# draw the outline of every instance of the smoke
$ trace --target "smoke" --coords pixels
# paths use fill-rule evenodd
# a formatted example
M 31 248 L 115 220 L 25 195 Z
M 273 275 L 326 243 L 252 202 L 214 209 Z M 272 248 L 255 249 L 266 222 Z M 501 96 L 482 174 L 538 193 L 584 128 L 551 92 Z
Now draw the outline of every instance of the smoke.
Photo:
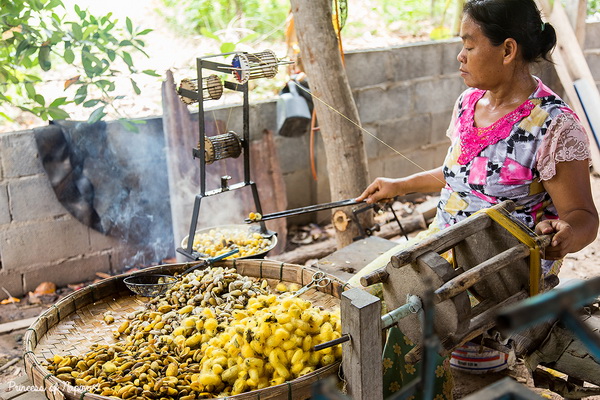
M 81 222 L 104 234 L 114 237 L 127 244 L 130 253 L 135 254 L 114 268 L 119 269 L 126 266 L 155 263 L 174 256 L 173 236 L 170 210 L 168 181 L 161 120 L 148 120 L 146 124 L 139 125 L 139 132 L 135 133 L 125 130 L 118 122 L 89 124 L 78 122 L 61 121 L 54 123 L 62 128 L 64 140 L 54 137 L 52 141 L 38 139 L 38 147 L 46 156 L 59 154 L 64 157 L 64 161 L 44 164 L 59 200 Z

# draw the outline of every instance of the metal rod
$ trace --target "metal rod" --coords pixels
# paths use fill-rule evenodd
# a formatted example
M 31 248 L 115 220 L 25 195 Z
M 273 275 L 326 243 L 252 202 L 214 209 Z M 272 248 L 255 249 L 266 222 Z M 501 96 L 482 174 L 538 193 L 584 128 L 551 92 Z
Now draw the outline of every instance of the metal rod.
M 247 223 L 254 223 L 274 219 L 307 213 L 320 211 L 334 208 L 354 205 L 364 203 L 362 202 L 358 202 L 353 199 L 345 200 L 299 208 L 278 212 L 263 215 L 261 219 L 253 220 L 246 218 L 245 221 Z
M 509 306 L 498 314 L 496 321 L 497 327 L 502 331 L 512 332 L 523 329 L 560 316 L 562 312 L 569 311 L 582 307 L 594 301 L 600 294 L 600 276 L 586 281 L 565 285 L 564 287 L 531 297 L 516 304 Z
M 411 314 L 420 312 L 422 309 L 422 303 L 419 297 L 415 295 L 408 295 L 407 303 L 402 306 L 395 309 L 381 317 L 382 323 L 382 330 L 387 329 L 395 324 L 400 320 Z M 313 348 L 314 351 L 322 350 L 345 342 L 350 340 L 350 336 L 344 333 L 341 337 L 333 340 L 316 345 Z
M 407 303 L 402 306 L 397 308 L 386 314 L 381 317 L 382 321 L 382 328 L 386 329 L 397 323 L 400 320 L 404 318 L 412 313 L 418 313 L 422 308 L 422 303 L 419 297 L 415 295 L 409 295 Z
M 314 346 L 313 349 L 314 351 L 318 351 L 337 345 L 345 342 L 350 340 L 350 335 L 346 334 L 343 334 L 340 338 L 334 339 L 330 341 L 319 344 Z
M 223 254 L 213 257 L 205 259 L 204 262 L 199 263 L 187 269 L 181 274 L 182 276 L 198 268 L 205 266 L 209 266 L 216 262 L 235 254 L 239 252 L 239 250 L 240 249 L 236 248 L 232 250 Z

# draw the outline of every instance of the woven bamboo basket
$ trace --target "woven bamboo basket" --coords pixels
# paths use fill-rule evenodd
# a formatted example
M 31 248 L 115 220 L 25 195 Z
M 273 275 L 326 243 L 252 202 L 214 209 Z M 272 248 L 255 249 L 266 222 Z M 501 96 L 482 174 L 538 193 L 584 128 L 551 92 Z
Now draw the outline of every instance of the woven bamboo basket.
M 123 278 L 134 275 L 151 274 L 179 274 L 194 263 L 181 263 L 156 266 L 132 273 L 111 277 L 72 293 L 56 303 L 37 318 L 24 334 L 24 360 L 26 372 L 36 387 L 45 390 L 48 399 L 57 400 L 112 399 L 108 397 L 86 392 L 85 387 L 75 387 L 55 377 L 41 363 L 55 355 L 72 355 L 83 354 L 95 343 L 109 344 L 114 341 L 112 333 L 128 313 L 144 309 L 145 301 L 149 298 L 133 295 L 123 283 Z M 279 282 L 306 284 L 310 282 L 317 269 L 268 260 L 247 260 L 238 259 L 218 262 L 214 266 L 235 267 L 238 274 L 267 280 L 273 288 Z M 321 379 L 338 374 L 340 362 L 336 362 L 306 375 L 279 385 L 227 397 L 227 399 L 246 400 L 289 399 L 297 400 L 310 398 L 312 384 Z M 343 291 L 350 288 L 347 284 L 328 274 L 332 283 L 325 287 L 312 289 L 300 296 L 316 305 L 327 309 L 338 305 Z M 103 314 L 110 309 L 116 321 L 108 326 L 103 320 Z

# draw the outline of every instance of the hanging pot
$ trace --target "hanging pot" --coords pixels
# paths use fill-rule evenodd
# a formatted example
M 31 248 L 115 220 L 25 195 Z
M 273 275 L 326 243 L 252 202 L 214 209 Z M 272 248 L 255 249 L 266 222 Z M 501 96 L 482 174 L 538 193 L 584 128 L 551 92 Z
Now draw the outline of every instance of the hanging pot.
M 277 123 L 278 133 L 283 136 L 290 137 L 298 137 L 310 131 L 311 113 L 304 97 L 299 94 L 296 85 L 293 81 L 288 81 L 287 86 L 288 92 L 281 93 L 277 103 Z

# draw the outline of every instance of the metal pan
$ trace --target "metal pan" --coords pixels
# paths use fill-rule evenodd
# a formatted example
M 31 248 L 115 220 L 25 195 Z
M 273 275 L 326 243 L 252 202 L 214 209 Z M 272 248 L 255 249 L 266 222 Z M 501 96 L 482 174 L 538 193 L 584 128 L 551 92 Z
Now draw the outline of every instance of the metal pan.
M 226 236 L 225 234 L 233 232 L 248 233 L 248 235 L 255 233 L 261 234 L 246 224 L 232 224 L 230 225 L 223 225 L 199 229 L 195 231 L 194 238 L 195 242 L 201 235 L 209 234 L 213 230 Z M 262 239 L 271 241 L 269 245 L 252 254 L 244 254 L 243 248 L 240 248 L 240 252 L 230 258 L 248 259 L 263 258 L 277 245 L 277 235 L 273 235 L 267 238 L 263 237 Z M 183 249 L 187 249 L 189 236 L 185 236 L 180 245 Z M 198 249 L 194 248 L 193 250 L 203 254 L 202 249 Z M 236 248 L 236 245 L 231 245 L 230 249 Z M 204 259 L 209 257 L 208 253 L 206 257 L 202 257 L 199 259 Z

